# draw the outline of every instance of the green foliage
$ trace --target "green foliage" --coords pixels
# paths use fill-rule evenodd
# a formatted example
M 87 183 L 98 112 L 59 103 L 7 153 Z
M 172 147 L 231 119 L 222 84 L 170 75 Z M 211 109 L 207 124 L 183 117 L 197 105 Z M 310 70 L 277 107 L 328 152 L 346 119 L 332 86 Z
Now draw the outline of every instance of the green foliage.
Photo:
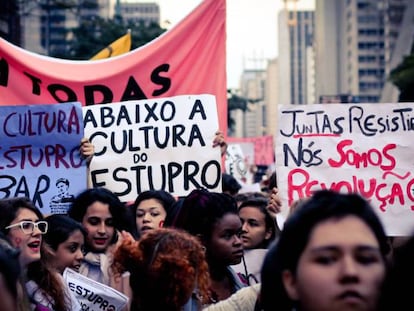
M 400 91 L 400 101 L 414 101 L 414 91 L 413 93 L 414 85 L 414 53 L 404 58 L 403 62 L 390 72 L 390 79 L 393 83 L 393 84 L 397 86 Z
M 137 23 L 127 23 L 118 17 L 108 20 L 103 19 L 99 17 L 97 17 L 83 21 L 78 28 L 73 29 L 73 38 L 70 43 L 70 48 L 68 58 L 75 59 L 88 59 L 120 37 L 126 34 L 129 28 L 131 31 L 131 35 L 132 43 L 131 50 L 143 45 L 153 40 L 165 31 L 158 24 L 154 23 L 147 25 L 143 22 Z
M 248 98 L 238 95 L 236 90 L 228 89 L 227 92 L 227 96 L 228 112 L 227 117 L 228 127 L 231 133 L 234 128 L 235 123 L 234 119 L 231 118 L 231 116 L 230 112 L 234 110 L 241 110 L 244 112 L 249 111 L 249 104 L 253 104 L 262 101 L 262 99 L 252 99 Z
M 414 53 L 411 53 L 411 55 L 404 57 L 403 61 L 395 68 L 391 71 L 390 76 L 391 81 L 400 91 L 399 102 L 414 102 Z

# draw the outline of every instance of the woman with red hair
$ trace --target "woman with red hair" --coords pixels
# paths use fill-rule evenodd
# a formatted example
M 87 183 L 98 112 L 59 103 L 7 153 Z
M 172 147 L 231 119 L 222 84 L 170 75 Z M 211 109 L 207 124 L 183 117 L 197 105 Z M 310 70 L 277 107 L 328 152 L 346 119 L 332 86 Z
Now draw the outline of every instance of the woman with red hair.
M 131 311 L 154 310 L 181 310 L 188 302 L 193 304 L 192 310 L 199 310 L 206 301 L 208 295 L 209 281 L 208 267 L 205 258 L 205 251 L 198 239 L 183 231 L 176 229 L 161 228 L 151 230 L 144 234 L 139 241 L 134 241 L 131 236 L 125 235 L 114 256 L 113 267 L 116 273 L 121 274 L 127 271 L 130 272 L 130 284 L 132 291 Z

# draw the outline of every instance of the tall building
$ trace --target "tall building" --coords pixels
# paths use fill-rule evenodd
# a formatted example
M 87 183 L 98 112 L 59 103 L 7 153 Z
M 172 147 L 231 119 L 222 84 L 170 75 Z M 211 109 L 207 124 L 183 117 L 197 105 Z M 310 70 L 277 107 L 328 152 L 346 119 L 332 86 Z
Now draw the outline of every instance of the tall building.
M 21 44 L 23 48 L 37 53 L 49 55 L 51 54 L 56 55 L 64 54 L 67 48 L 67 42 L 71 35 L 71 29 L 77 27 L 82 20 L 89 19 L 99 16 L 103 18 L 110 18 L 110 0 L 86 0 L 80 3 L 49 0 L 32 1 L 30 0 L 23 0 L 20 10 L 22 34 L 21 33 L 22 40 Z
M 153 2 L 121 2 L 120 5 L 119 12 L 124 20 L 135 23 L 143 22 L 147 25 L 153 23 L 160 24 L 160 9 L 158 4 Z
M 238 137 L 251 137 L 264 135 L 266 128 L 265 120 L 266 112 L 266 106 L 264 101 L 265 97 L 266 73 L 265 69 L 245 69 L 242 74 L 240 82 L 240 96 L 250 100 L 246 111 L 238 110 L 232 111 L 232 117 L 235 121 L 235 127 L 233 136 Z
M 276 132 L 278 116 L 278 106 L 277 108 L 278 100 L 278 88 L 277 88 L 279 77 L 278 78 L 279 72 L 278 68 L 279 64 L 278 59 L 270 59 L 268 63 L 266 70 L 266 81 L 264 98 L 266 113 L 264 116 L 264 121 L 265 135 L 271 135 L 275 136 Z
M 402 62 L 404 57 L 412 53 L 412 47 L 414 43 L 414 6 L 406 5 L 404 10 L 400 13 L 398 8 L 394 14 L 390 14 L 390 19 L 401 19 L 400 27 L 390 28 L 389 32 L 392 34 L 398 34 L 394 46 L 389 48 L 392 52 L 390 56 L 386 58 L 386 73 L 397 67 Z M 388 103 L 391 102 L 397 102 L 399 97 L 399 89 L 388 80 L 387 80 L 381 94 L 380 102 Z
M 283 10 L 279 13 L 278 24 L 279 44 L 278 48 L 279 54 L 279 104 L 293 104 L 297 105 L 308 104 L 308 101 L 314 93 L 314 79 L 308 70 L 314 70 L 312 49 L 313 47 L 314 25 L 314 11 L 295 11 Z
M 0 16 L 0 37 L 1 37 L 10 42 L 19 46 L 21 41 L 20 33 L 21 29 L 20 24 L 19 7 L 14 0 L 3 0 L 1 5 Z
M 380 101 L 381 94 L 391 69 L 390 62 L 401 29 L 401 25 L 409 0 L 316 0 L 316 33 L 315 37 L 316 81 L 316 97 L 320 98 L 324 96 L 346 94 L 352 97 L 358 97 L 360 102 L 375 103 Z

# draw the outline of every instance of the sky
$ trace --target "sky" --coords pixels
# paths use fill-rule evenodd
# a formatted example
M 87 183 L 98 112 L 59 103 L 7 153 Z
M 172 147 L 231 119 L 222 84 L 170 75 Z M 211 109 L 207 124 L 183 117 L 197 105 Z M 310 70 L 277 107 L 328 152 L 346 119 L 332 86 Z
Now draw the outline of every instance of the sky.
M 278 12 L 284 8 L 284 0 L 227 0 L 227 88 L 238 88 L 240 77 L 244 69 L 253 69 L 260 65 L 260 60 L 271 59 L 277 57 L 277 20 Z M 160 5 L 161 22 L 168 20 L 173 26 L 182 19 L 194 9 L 203 0 L 152 0 Z M 314 0 L 297 0 L 296 9 L 314 9 Z M 291 2 L 288 8 L 294 8 Z

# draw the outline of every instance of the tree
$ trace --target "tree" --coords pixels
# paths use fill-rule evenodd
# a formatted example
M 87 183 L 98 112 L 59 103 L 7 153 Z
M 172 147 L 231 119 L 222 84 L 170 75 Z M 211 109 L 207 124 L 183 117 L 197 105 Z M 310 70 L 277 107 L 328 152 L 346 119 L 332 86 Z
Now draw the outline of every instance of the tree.
M 414 102 L 414 43 L 411 49 L 411 55 L 404 57 L 403 61 L 395 68 L 390 72 L 390 81 L 399 89 L 400 93 L 399 98 L 399 102 Z
M 112 19 L 104 19 L 96 15 L 99 4 L 99 0 L 15 0 L 18 10 L 17 14 L 21 17 L 32 16 L 39 13 L 36 9 L 41 8 L 39 17 L 42 21 L 42 44 L 48 56 L 70 59 L 88 59 L 97 52 L 104 48 L 123 35 L 130 29 L 132 38 L 132 49 L 140 46 L 152 40 L 162 34 L 165 30 L 155 23 L 148 25 L 143 22 L 139 23 L 124 22 L 121 16 L 116 16 Z M 71 29 L 64 27 L 65 22 L 68 17 L 75 17 L 78 27 Z M 53 36 L 50 35 L 53 30 Z
M 126 34 L 129 28 L 131 30 L 132 44 L 131 49 L 134 49 L 151 41 L 157 37 L 165 31 L 165 29 L 161 28 L 158 24 L 154 23 L 148 25 L 143 22 L 137 23 L 126 23 L 119 17 L 107 20 L 99 17 L 95 17 L 88 20 L 82 21 L 78 28 L 73 29 L 73 38 L 69 43 L 69 51 L 67 55 L 63 55 L 64 58 L 77 59 L 88 59 L 120 37 Z
M 249 111 L 249 103 L 254 104 L 263 100 L 264 99 L 251 99 L 238 95 L 236 90 L 232 89 L 228 89 L 227 92 L 228 115 L 227 119 L 229 132 L 232 132 L 234 129 L 235 122 L 233 118 L 231 118 L 231 111 L 237 110 L 241 110 L 244 112 Z

